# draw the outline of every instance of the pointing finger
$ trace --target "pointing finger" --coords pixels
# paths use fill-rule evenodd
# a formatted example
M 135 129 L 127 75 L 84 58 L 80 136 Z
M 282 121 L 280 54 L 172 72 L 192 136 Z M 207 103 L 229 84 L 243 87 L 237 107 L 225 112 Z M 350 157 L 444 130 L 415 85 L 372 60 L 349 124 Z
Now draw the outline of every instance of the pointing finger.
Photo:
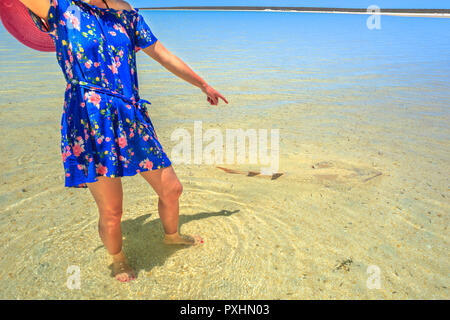
M 228 101 L 225 99 L 226 98 L 221 95 L 219 95 L 220 98 L 228 104 Z

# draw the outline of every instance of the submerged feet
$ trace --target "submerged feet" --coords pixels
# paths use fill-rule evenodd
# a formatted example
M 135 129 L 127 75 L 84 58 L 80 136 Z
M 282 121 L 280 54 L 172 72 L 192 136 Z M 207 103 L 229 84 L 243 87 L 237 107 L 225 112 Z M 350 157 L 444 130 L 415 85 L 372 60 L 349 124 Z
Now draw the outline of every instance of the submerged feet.
M 197 245 L 203 243 L 204 243 L 204 241 L 200 236 L 196 235 L 192 236 L 186 235 L 182 235 L 177 232 L 173 234 L 165 234 L 164 240 L 162 241 L 166 244 L 173 245 Z
M 128 264 L 128 262 L 125 256 L 122 251 L 116 255 L 112 255 L 113 262 L 111 266 L 113 275 L 118 281 L 124 282 L 128 282 L 135 279 L 136 278 L 134 272 L 134 271 Z
M 119 253 L 111 256 L 113 260 L 111 266 L 113 276 L 119 281 L 124 282 L 128 282 L 132 280 L 136 279 L 134 271 L 129 265 L 124 253 L 121 250 Z M 163 242 L 169 245 L 196 245 L 204 243 L 204 240 L 200 236 L 196 235 L 192 236 L 188 235 L 182 235 L 177 232 L 173 234 L 165 234 Z

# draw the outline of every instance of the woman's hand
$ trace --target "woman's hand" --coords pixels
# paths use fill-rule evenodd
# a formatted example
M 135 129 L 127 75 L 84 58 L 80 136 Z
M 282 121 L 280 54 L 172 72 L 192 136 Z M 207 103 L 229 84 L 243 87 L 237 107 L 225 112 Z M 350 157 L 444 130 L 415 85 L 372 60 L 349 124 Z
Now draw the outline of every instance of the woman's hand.
M 205 85 L 201 87 L 202 91 L 207 95 L 207 101 L 212 105 L 218 105 L 219 99 L 220 98 L 226 103 L 228 104 L 228 101 L 216 90 L 210 86 L 209 85 Z

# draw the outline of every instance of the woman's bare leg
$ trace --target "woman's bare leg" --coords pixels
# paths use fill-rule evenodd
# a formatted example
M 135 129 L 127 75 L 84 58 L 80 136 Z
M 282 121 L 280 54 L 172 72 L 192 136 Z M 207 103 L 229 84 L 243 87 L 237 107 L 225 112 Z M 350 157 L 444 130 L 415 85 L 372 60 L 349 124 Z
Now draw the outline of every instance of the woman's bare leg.
M 91 183 L 86 183 L 97 204 L 99 212 L 99 216 L 98 229 L 100 237 L 108 252 L 112 256 L 113 264 L 113 272 L 117 280 L 122 281 L 128 281 L 135 278 L 134 272 L 128 265 L 125 256 L 122 251 L 122 234 L 121 229 L 122 205 L 123 196 L 121 178 L 112 178 L 99 176 L 97 182 Z
M 158 210 L 165 234 L 164 242 L 167 244 L 184 244 L 195 245 L 199 243 L 203 243 L 203 239 L 199 236 L 194 236 L 182 235 L 178 233 L 179 207 L 179 198 L 182 192 L 182 185 L 176 175 L 172 166 L 155 170 L 139 172 L 152 187 L 159 196 L 158 205 Z

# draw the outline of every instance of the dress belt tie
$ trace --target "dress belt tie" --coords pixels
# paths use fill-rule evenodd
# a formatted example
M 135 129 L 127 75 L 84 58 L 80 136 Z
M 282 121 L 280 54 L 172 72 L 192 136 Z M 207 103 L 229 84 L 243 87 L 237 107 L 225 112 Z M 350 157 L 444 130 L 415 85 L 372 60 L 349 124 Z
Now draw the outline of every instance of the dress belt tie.
M 149 125 L 151 130 L 154 131 L 153 125 L 150 120 L 146 106 L 143 104 L 152 104 L 148 100 L 142 99 L 137 100 L 133 97 L 129 98 L 115 91 L 84 81 L 80 81 L 73 78 L 67 85 L 67 90 L 70 85 L 80 86 L 86 89 L 104 93 L 108 95 L 117 97 L 134 106 L 139 110 L 140 110 L 138 118 L 143 117 L 144 123 L 145 126 Z
M 134 105 L 142 103 L 151 104 L 148 100 L 142 99 L 137 100 L 133 97 L 129 98 L 115 91 L 84 81 L 80 81 L 75 79 L 73 79 L 68 82 L 68 86 L 72 84 L 72 85 L 76 85 L 87 89 L 90 90 L 101 92 L 110 95 L 115 96 L 129 103 Z

